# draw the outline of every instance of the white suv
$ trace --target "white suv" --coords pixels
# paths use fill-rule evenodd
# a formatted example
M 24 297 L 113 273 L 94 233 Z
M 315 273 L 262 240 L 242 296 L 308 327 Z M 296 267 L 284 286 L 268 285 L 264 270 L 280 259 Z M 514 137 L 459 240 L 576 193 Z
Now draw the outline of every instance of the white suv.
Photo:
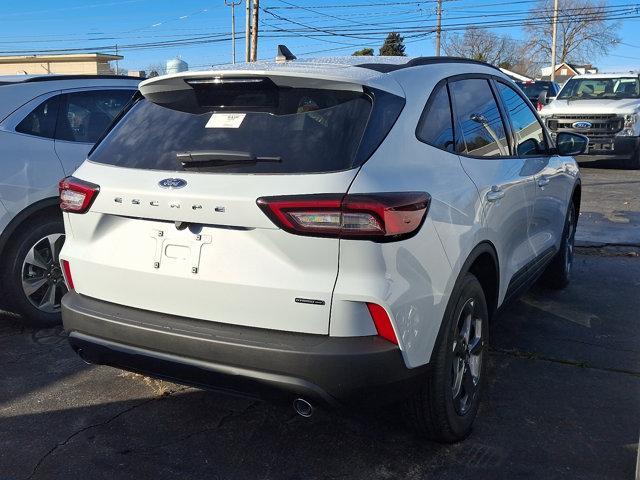
M 0 296 L 4 297 L 0 307 L 21 313 L 24 321 L 34 325 L 45 326 L 60 322 L 60 301 L 66 290 L 59 266 L 58 255 L 64 240 L 64 230 L 62 216 L 58 207 L 58 183 L 60 179 L 72 173 L 84 160 L 91 147 L 135 93 L 139 80 L 125 77 L 76 75 L 22 75 L 18 76 L 0 76 L 0 283 Z
M 60 257 L 70 291 L 63 299 L 63 321 L 73 348 L 88 362 L 110 365 L 224 391 L 292 400 L 299 414 L 310 415 L 315 404 L 336 405 L 404 399 L 420 433 L 445 442 L 468 436 L 483 386 L 488 324 L 498 308 L 546 270 L 546 284 L 560 288 L 568 283 L 580 193 L 579 171 L 571 155 L 583 151 L 586 137 L 562 133 L 554 147 L 530 103 L 504 73 L 483 63 L 447 58 L 353 59 L 337 63 L 308 62 L 266 63 L 207 72 L 187 72 L 144 81 L 134 104 L 89 155 L 89 159 L 60 186 L 67 239 Z

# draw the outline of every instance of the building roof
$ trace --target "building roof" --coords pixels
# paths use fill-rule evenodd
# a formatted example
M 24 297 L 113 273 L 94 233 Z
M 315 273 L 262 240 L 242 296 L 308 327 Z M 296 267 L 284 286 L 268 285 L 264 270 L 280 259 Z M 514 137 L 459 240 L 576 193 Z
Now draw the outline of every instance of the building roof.
M 500 68 L 500 69 L 503 73 L 511 78 L 515 81 L 525 82 L 534 80 L 533 79 L 533 78 L 522 75 L 504 68 Z
M 29 55 L 7 56 L 0 56 L 0 64 L 47 62 L 75 62 L 88 61 L 105 62 L 117 60 L 121 60 L 125 57 L 119 55 L 115 55 L 98 53 L 76 53 L 74 54 L 63 54 L 41 55 Z
M 22 75 L 0 75 L 0 85 L 41 82 L 50 81 L 79 80 L 133 80 L 140 81 L 141 77 L 120 75 L 105 75 L 83 74 L 26 74 Z

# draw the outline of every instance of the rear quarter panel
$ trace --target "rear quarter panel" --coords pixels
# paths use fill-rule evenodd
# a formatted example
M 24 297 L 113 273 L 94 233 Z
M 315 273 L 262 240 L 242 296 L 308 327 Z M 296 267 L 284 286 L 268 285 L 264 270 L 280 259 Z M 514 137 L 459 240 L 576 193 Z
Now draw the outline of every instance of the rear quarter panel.
M 402 353 L 408 367 L 415 367 L 429 362 L 449 298 L 462 265 L 471 251 L 479 242 L 478 191 L 462 168 L 458 156 L 440 150 L 420 142 L 415 135 L 416 127 L 428 98 L 436 84 L 444 77 L 464 72 L 459 65 L 440 65 L 428 67 L 412 68 L 394 74 L 406 93 L 407 100 L 405 108 L 386 140 L 363 167 L 350 188 L 350 193 L 405 191 L 423 191 L 429 193 L 432 199 L 427 219 L 417 235 L 405 241 L 382 244 L 367 242 L 341 241 L 339 274 L 334 295 L 334 304 L 356 298 L 379 303 L 390 313 Z

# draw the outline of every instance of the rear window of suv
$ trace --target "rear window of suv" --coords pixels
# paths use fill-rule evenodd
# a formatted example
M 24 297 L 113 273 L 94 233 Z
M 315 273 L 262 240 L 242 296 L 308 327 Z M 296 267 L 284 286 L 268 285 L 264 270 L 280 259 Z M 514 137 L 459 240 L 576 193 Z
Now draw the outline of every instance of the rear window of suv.
M 204 97 L 196 89 L 198 108 L 186 108 L 182 105 L 163 106 L 143 98 L 138 100 L 95 148 L 89 158 L 92 162 L 139 169 L 178 171 L 199 171 L 217 173 L 316 173 L 345 170 L 356 166 L 356 155 L 372 110 L 370 97 L 361 92 L 337 90 L 297 88 L 279 88 L 277 94 L 271 92 L 264 98 L 237 96 L 235 92 L 229 96 L 229 104 L 239 107 L 202 107 L 208 105 L 220 105 L 221 98 Z

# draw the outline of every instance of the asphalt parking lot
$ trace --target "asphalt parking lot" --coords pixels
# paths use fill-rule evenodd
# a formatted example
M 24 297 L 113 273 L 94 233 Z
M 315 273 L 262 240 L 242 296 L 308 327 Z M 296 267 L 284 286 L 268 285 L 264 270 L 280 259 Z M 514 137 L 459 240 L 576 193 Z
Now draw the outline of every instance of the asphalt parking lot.
M 291 408 L 239 399 L 126 374 L 111 368 L 85 365 L 70 351 L 61 329 L 33 330 L 22 327 L 17 319 L 5 314 L 0 325 L 0 480 L 85 478 L 98 479 L 184 478 L 235 479 L 463 479 L 532 478 L 633 479 L 640 423 L 640 202 L 640 171 L 584 169 L 583 207 L 576 241 L 582 246 L 576 259 L 573 284 L 563 293 L 535 289 L 504 310 L 493 326 L 489 383 L 472 436 L 463 443 L 445 446 L 423 441 L 408 433 L 394 407 L 372 412 L 319 412 L 310 419 L 299 418 Z

